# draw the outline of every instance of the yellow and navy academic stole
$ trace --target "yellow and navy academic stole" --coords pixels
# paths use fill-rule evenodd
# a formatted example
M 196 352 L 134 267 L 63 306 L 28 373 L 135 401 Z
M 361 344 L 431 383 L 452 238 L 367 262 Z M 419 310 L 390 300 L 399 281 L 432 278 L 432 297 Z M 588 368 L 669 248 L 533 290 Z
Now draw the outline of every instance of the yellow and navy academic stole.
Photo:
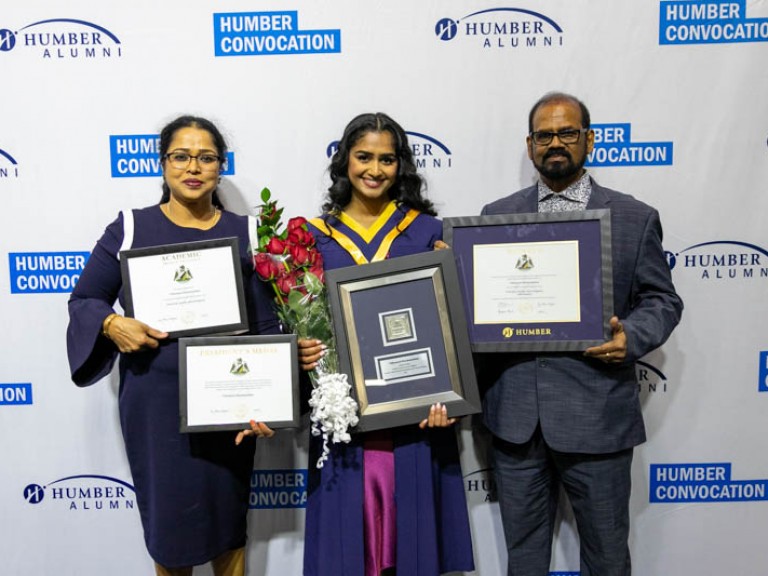
M 314 218 L 309 221 L 319 230 L 336 241 L 342 248 L 346 250 L 357 264 L 365 264 L 369 261 L 355 243 L 346 235 L 329 225 L 320 218 Z M 366 242 L 370 242 L 383 225 L 388 221 L 396 209 L 396 203 L 392 201 L 377 220 L 369 229 L 365 229 L 342 212 L 339 216 L 340 221 L 358 233 Z M 421 212 L 411 208 L 399 223 L 387 233 L 370 262 L 381 261 L 385 259 L 395 238 L 411 224 Z

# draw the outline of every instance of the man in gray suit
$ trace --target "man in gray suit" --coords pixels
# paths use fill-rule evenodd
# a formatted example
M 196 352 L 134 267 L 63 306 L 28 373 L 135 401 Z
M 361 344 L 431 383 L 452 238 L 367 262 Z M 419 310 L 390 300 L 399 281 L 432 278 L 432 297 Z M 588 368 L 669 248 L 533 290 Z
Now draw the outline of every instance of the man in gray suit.
M 680 319 L 683 305 L 674 288 L 662 246 L 662 231 L 658 211 L 628 195 L 599 186 L 582 168 L 595 143 L 588 110 L 582 102 L 567 93 L 549 93 L 532 107 L 529 117 L 528 154 L 541 178 L 537 184 L 485 206 L 482 215 L 597 209 L 609 209 L 612 229 L 613 303 L 615 317 L 611 318 L 612 340 L 579 353 L 515 354 L 488 354 L 478 360 L 481 384 L 487 389 L 484 399 L 484 421 L 493 434 L 493 455 L 498 493 L 509 559 L 508 576 L 545 576 L 549 570 L 557 500 L 561 484 L 570 500 L 579 531 L 581 576 L 628 576 L 631 572 L 628 539 L 633 447 L 646 440 L 635 372 L 635 361 L 665 342 Z

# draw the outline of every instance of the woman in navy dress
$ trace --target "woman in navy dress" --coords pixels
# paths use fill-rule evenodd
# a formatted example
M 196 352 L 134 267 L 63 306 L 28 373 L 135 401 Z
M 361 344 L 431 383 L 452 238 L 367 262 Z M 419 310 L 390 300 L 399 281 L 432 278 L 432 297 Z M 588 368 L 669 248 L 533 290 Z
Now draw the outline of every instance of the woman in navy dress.
M 433 405 L 421 424 L 353 435 L 351 444 L 331 444 L 331 454 L 321 470 L 314 466 L 321 448 L 318 437 L 311 438 L 304 564 L 304 576 L 435 576 L 448 572 L 474 570 L 470 530 L 455 432 L 444 406 Z M 431 202 L 422 196 L 422 180 L 417 172 L 404 130 L 384 113 L 359 115 L 348 124 L 329 168 L 332 183 L 321 217 L 310 221 L 326 269 L 365 264 L 369 262 L 433 250 L 443 233 Z M 325 348 L 318 340 L 300 340 L 300 360 L 304 369 L 312 369 Z
M 224 210 L 216 191 L 228 150 L 219 130 L 210 121 L 185 115 L 168 124 L 160 134 L 160 156 L 163 173 L 163 197 L 158 205 L 121 213 L 98 241 L 69 300 L 68 354 L 73 381 L 80 386 L 89 386 L 108 374 L 119 355 L 119 406 L 121 426 L 141 517 L 146 545 L 159 575 L 190 575 L 194 565 L 212 562 L 216 576 L 240 576 L 244 574 L 246 523 L 256 436 L 272 436 L 272 431 L 261 423 L 233 438 L 230 433 L 218 432 L 187 434 L 179 433 L 178 346 L 168 335 L 136 319 L 121 316 L 112 309 L 116 299 L 123 303 L 123 291 L 118 254 L 119 250 L 237 236 L 238 240 L 251 333 L 270 333 L 279 331 L 265 284 L 254 277 L 249 242 L 249 219 Z

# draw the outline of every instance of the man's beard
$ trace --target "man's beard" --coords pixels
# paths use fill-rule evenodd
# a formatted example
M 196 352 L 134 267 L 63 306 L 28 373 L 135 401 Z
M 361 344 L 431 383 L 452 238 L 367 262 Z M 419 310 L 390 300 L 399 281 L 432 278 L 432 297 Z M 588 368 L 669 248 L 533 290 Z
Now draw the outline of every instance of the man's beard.
M 574 163 L 572 154 L 567 150 L 563 148 L 551 148 L 545 155 L 540 164 L 536 164 L 535 166 L 539 173 L 546 178 L 553 181 L 557 181 L 567 179 L 579 173 L 582 169 L 586 161 L 586 154 L 579 163 Z M 559 154 L 568 160 L 565 162 L 561 162 L 553 166 L 548 166 L 546 163 L 547 159 L 556 154 Z

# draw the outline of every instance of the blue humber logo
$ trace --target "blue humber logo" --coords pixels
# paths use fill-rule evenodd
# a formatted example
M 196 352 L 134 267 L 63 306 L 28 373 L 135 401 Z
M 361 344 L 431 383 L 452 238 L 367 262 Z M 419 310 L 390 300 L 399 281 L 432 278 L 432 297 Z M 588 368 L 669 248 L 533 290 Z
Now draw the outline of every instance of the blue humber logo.
M 442 41 L 449 41 L 454 39 L 458 34 L 463 23 L 463 31 L 466 36 L 478 37 L 484 40 L 484 46 L 488 47 L 497 45 L 490 42 L 490 37 L 497 37 L 498 47 L 507 46 L 516 47 L 521 45 L 526 47 L 547 46 L 555 44 L 562 44 L 562 38 L 553 42 L 550 36 L 540 38 L 541 42 L 537 43 L 536 37 L 552 33 L 563 34 L 563 29 L 559 24 L 549 17 L 541 13 L 526 9 L 511 7 L 499 7 L 474 12 L 457 19 L 446 17 L 437 21 L 434 31 L 438 39 Z M 514 17 L 510 20 L 498 18 L 510 14 Z M 510 39 L 509 43 L 503 41 L 505 37 Z

